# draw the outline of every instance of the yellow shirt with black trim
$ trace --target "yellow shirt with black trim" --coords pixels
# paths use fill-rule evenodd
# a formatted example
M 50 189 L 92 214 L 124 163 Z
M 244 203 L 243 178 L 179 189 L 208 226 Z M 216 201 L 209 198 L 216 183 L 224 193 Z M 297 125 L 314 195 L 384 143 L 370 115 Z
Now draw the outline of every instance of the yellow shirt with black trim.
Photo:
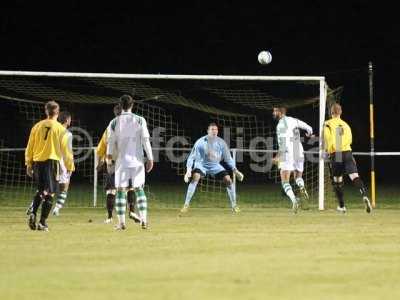
M 33 162 L 38 162 L 45 161 L 50 159 L 59 161 L 62 157 L 67 170 L 71 172 L 75 170 L 72 151 L 70 146 L 72 141 L 68 141 L 68 136 L 66 128 L 61 125 L 58 121 L 50 119 L 46 119 L 37 123 L 32 127 L 25 153 L 25 166 L 32 166 Z
M 324 138 L 325 150 L 330 154 L 336 152 L 352 151 L 351 145 L 352 143 L 352 134 L 350 126 L 344 121 L 339 117 L 335 117 L 325 122 L 324 127 Z
M 96 149 L 96 151 L 97 155 L 100 160 L 104 160 L 106 156 L 107 146 L 107 129 L 106 129 L 103 134 L 101 139 Z

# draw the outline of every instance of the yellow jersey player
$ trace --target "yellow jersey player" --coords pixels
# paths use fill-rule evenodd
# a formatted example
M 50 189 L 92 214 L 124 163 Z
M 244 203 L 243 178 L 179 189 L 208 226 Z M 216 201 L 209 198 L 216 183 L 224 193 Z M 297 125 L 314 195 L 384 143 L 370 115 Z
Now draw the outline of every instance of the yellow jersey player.
M 32 210 L 28 219 L 28 224 L 30 229 L 48 231 L 48 227 L 46 221 L 52 207 L 53 198 L 58 186 L 58 172 L 60 159 L 62 158 L 68 173 L 74 172 L 74 166 L 73 155 L 69 148 L 68 141 L 68 137 L 66 130 L 57 120 L 59 113 L 59 105 L 54 101 L 46 102 L 45 109 L 47 118 L 35 124 L 31 130 L 27 146 L 25 152 L 25 160 L 27 175 L 35 179 L 37 187 L 37 191 L 33 200 Z M 42 205 L 41 214 L 39 223 L 36 226 L 36 215 L 41 203 Z
M 343 175 L 347 174 L 353 183 L 359 190 L 363 199 L 367 213 L 370 213 L 372 209 L 367 194 L 365 186 L 358 173 L 356 162 L 353 156 L 351 147 L 352 141 L 352 134 L 350 126 L 346 122 L 341 119 L 342 107 L 336 103 L 331 106 L 331 119 L 325 122 L 324 127 L 324 137 L 325 151 L 329 154 L 333 179 L 333 185 L 339 204 L 337 210 L 342 213 L 346 212 L 344 201 L 343 184 Z

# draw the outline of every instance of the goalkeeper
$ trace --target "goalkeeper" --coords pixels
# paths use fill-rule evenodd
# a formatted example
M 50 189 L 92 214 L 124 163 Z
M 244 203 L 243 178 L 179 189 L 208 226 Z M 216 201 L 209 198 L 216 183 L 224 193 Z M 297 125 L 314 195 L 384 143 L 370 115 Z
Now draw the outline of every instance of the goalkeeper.
M 230 172 L 234 173 L 239 181 L 243 180 L 243 174 L 237 170 L 227 145 L 223 139 L 218 136 L 218 126 L 214 122 L 208 125 L 207 135 L 197 140 L 187 160 L 187 170 L 183 180 L 187 183 L 191 177 L 191 182 L 189 183 L 184 205 L 180 212 L 186 214 L 200 178 L 209 175 L 215 178 L 222 179 L 226 186 L 227 192 L 233 212 L 238 214 L 240 211 L 236 201 L 236 194 L 235 187 L 230 176 Z M 223 160 L 227 166 L 227 168 L 220 164 Z

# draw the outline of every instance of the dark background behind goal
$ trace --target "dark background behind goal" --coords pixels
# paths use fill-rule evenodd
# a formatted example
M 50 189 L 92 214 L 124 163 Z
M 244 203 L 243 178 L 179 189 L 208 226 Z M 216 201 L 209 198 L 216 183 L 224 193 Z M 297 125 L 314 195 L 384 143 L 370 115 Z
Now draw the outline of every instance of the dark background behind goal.
M 23 70 L 142 73 L 297 75 L 325 75 L 331 87 L 344 86 L 342 101 L 344 108 L 344 117 L 352 126 L 354 133 L 354 151 L 369 151 L 368 80 L 367 67 L 368 61 L 373 61 L 375 68 L 376 151 L 399 151 L 400 143 L 397 134 L 399 107 L 397 97 L 398 92 L 397 83 L 398 66 L 400 66 L 397 10 L 387 4 L 383 5 L 361 1 L 348 1 L 344 4 L 325 5 L 318 1 L 303 3 L 282 2 L 276 3 L 265 3 L 265 7 L 222 0 L 209 6 L 203 0 L 175 6 L 151 1 L 142 4 L 103 6 L 99 4 L 83 4 L 79 1 L 70 1 L 66 4 L 41 4 L 24 1 L 4 2 L 0 15 L 0 69 Z M 396 181 L 396 175 L 400 166 L 399 158 L 377 158 L 377 181 Z M 273 61 L 269 66 L 260 66 L 256 59 L 258 51 L 265 49 L 272 51 Z M 368 159 L 360 159 L 360 167 L 367 176 Z

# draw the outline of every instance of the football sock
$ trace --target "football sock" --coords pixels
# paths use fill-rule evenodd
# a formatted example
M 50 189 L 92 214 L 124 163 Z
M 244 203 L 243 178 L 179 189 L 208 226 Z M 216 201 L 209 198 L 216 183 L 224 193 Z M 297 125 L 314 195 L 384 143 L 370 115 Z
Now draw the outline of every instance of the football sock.
M 114 206 L 115 200 L 115 195 L 111 193 L 108 193 L 107 195 L 106 202 L 106 206 L 108 214 L 108 218 L 112 218 Z
M 236 205 L 236 192 L 234 184 L 232 184 L 226 187 L 226 188 L 231 205 L 231 206 L 233 209 Z
M 352 181 L 354 185 L 357 189 L 359 189 L 360 194 L 364 197 L 367 196 L 367 192 L 364 184 L 360 177 L 357 177 Z
M 300 188 L 304 188 L 305 185 L 304 182 L 303 178 L 299 177 L 295 180 L 297 186 Z
M 119 224 L 125 224 L 125 220 L 126 202 L 126 192 L 124 191 L 117 191 L 117 194 L 115 200 L 115 206 Z
M 36 215 L 37 213 L 38 207 L 39 209 L 41 202 L 42 204 L 43 198 L 43 197 L 41 193 L 39 192 L 37 192 L 34 197 L 32 204 L 32 213 Z
M 345 206 L 344 201 L 343 184 L 342 182 L 338 183 L 333 183 L 334 190 L 337 197 L 339 203 L 339 207 L 342 208 Z
M 127 192 L 127 200 L 129 208 L 129 212 L 134 212 L 135 208 L 135 200 L 134 191 L 131 190 Z
M 49 195 L 45 195 L 44 198 L 44 200 L 42 206 L 40 221 L 41 224 L 45 225 L 46 223 L 46 219 L 48 218 L 50 211 L 52 207 L 53 201 L 53 196 Z
M 185 206 L 189 206 L 191 200 L 195 192 L 198 182 L 199 181 L 192 181 L 188 186 L 187 192 L 185 200 Z
M 147 199 L 145 194 L 143 188 L 139 188 L 135 190 L 135 191 L 137 206 L 140 218 L 141 218 L 142 222 L 147 223 Z
M 57 208 L 59 209 L 63 207 L 67 198 L 67 191 L 62 191 L 64 192 L 59 193 L 57 197 L 56 205 L 56 209 Z
M 286 182 L 282 181 L 282 185 L 283 189 L 288 197 L 289 197 L 293 204 L 294 203 L 296 202 L 296 198 L 293 191 L 291 186 L 289 182 Z

